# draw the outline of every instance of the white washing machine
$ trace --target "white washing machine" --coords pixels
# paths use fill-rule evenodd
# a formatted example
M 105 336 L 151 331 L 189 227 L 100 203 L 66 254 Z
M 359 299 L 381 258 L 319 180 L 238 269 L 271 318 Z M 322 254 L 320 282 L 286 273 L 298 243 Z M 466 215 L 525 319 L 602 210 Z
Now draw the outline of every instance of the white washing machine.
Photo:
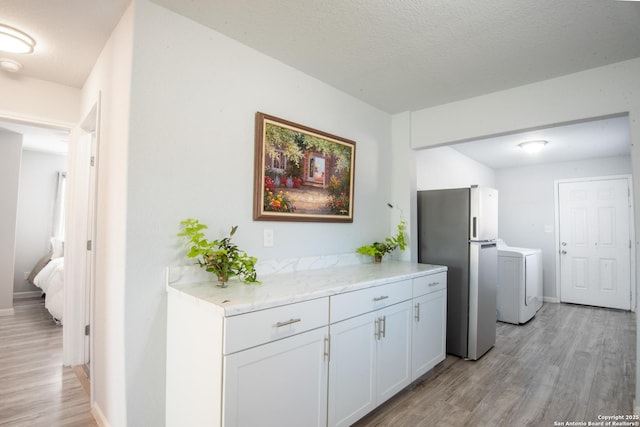
M 497 320 L 499 321 L 516 324 L 523 324 L 530 320 L 543 305 L 543 283 L 542 250 L 507 246 L 504 242 L 499 241 L 497 246 L 498 252 Z

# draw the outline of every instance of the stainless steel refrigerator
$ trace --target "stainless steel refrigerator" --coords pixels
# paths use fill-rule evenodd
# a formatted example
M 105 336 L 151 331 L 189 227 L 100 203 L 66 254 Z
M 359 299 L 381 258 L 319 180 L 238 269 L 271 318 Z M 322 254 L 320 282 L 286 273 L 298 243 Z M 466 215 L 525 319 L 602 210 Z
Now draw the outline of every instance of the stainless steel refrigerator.
M 466 188 L 421 191 L 417 192 L 418 226 L 418 258 L 420 263 L 448 265 L 447 286 L 447 353 L 476 361 L 495 345 L 496 331 L 497 239 L 498 191 L 487 187 L 473 186 Z

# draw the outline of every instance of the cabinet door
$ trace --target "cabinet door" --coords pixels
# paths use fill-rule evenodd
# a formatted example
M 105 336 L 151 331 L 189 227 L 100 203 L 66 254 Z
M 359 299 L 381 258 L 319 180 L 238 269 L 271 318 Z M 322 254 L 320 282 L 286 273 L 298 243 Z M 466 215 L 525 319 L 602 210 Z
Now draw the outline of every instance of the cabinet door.
M 223 426 L 261 426 L 326 426 L 327 400 L 327 381 L 328 369 L 326 341 L 328 337 L 328 328 L 324 327 L 225 356 L 224 363 Z
M 329 384 L 329 408 L 328 412 L 329 426 L 348 426 L 375 408 L 376 404 L 374 371 L 376 359 L 376 318 L 374 313 L 369 313 L 346 320 L 331 325 Z
M 376 378 L 377 386 L 377 405 L 387 400 L 408 385 L 411 381 L 411 335 L 412 331 L 411 324 L 412 311 L 411 300 L 380 310 L 375 313 L 379 323 L 379 331 L 377 342 Z
M 416 379 L 428 371 L 445 358 L 446 344 L 446 289 L 443 289 L 420 297 L 413 300 L 414 306 L 412 354 L 412 380 Z

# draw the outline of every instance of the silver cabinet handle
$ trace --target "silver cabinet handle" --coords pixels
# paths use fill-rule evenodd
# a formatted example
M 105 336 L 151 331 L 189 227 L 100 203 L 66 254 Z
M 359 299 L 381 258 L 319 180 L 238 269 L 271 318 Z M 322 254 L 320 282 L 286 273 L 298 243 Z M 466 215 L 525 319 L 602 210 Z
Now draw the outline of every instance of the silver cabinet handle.
M 380 340 L 386 336 L 386 316 L 384 316 L 376 318 L 375 323 L 375 331 L 374 335 L 378 341 L 379 340 Z
M 301 320 L 301 318 L 293 318 L 289 320 L 281 322 L 277 322 L 275 326 L 277 328 L 289 325 L 295 323 L 300 322 Z
M 377 297 L 374 297 L 373 300 L 374 301 L 376 302 L 379 301 L 389 298 L 389 296 L 381 296 Z
M 421 304 L 417 303 L 415 305 L 415 313 L 416 313 L 414 317 L 417 322 L 420 322 L 420 305 Z
M 324 341 L 324 355 L 327 360 L 328 362 L 330 358 L 330 338 L 329 336 L 325 336 Z
M 439 282 L 432 282 L 427 285 L 430 287 L 431 287 L 439 285 Z

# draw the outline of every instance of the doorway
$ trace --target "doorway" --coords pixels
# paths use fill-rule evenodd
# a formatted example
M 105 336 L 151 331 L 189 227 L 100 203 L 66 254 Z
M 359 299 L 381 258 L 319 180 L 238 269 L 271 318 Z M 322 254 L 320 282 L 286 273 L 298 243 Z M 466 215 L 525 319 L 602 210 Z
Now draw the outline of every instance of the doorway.
M 633 233 L 633 205 L 631 195 L 631 175 L 556 181 L 557 198 L 556 213 L 558 223 L 557 264 L 559 268 L 559 291 L 560 301 L 579 304 L 627 310 L 632 308 L 632 293 L 631 286 L 633 273 L 632 262 L 634 256 Z
M 93 366 L 90 362 L 93 358 L 94 333 L 93 328 L 95 267 L 96 257 L 96 232 L 98 173 L 100 94 L 97 101 L 81 123 L 74 130 L 74 134 L 70 167 L 72 187 L 69 196 L 69 212 L 66 242 L 66 249 L 68 257 L 65 286 L 66 286 L 65 305 L 67 322 L 64 337 L 64 365 L 75 366 L 81 380 L 93 378 Z M 88 385 L 91 402 L 93 400 L 93 380 Z

